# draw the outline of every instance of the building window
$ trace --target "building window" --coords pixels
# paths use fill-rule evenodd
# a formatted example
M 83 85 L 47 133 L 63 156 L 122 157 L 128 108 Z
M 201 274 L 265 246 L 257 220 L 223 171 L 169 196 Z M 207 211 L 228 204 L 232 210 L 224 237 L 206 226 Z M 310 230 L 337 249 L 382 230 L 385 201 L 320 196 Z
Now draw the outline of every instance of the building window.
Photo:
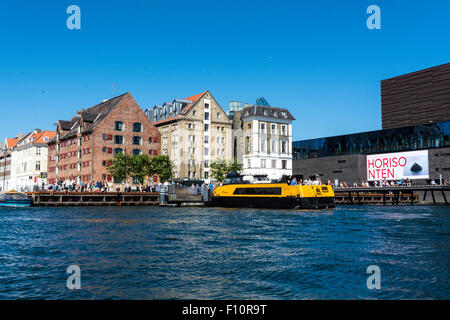
M 81 171 L 81 164 L 79 161 L 77 164 L 77 171 Z
M 204 173 L 204 179 L 208 179 L 209 177 L 209 173 L 210 172 L 206 171 Z
M 119 148 L 115 148 L 114 151 L 114 155 L 116 155 L 120 153 L 123 153 L 123 149 Z
M 247 168 L 251 168 L 251 159 L 248 159 L 247 164 Z
M 282 141 L 282 148 L 281 152 L 284 154 L 285 153 L 287 153 L 287 145 L 286 141 Z
M 276 126 L 277 125 L 273 124 L 271 126 L 271 132 L 272 134 L 276 134 Z
M 281 128 L 282 130 L 281 131 L 283 132 L 281 132 L 283 136 L 286 136 L 287 134 L 287 128 L 284 124 Z
M 287 169 L 287 160 L 282 160 L 282 169 Z
M 193 112 L 193 116 L 196 116 L 197 112 L 195 109 Z
M 209 109 L 209 103 L 205 103 L 205 109 Z
M 277 160 L 272 160 L 271 163 L 272 168 L 276 169 L 277 168 L 276 161 Z
M 205 124 L 204 127 L 204 131 L 209 131 L 209 124 Z
M 36 171 L 40 171 L 41 170 L 40 161 L 38 161 L 40 160 L 36 161 Z
M 210 161 L 206 160 L 204 162 L 204 167 L 207 168 L 209 167 L 209 162 Z
M 265 159 L 261 159 L 261 168 L 266 168 L 266 160 Z
M 142 132 L 142 124 L 140 123 L 134 123 L 133 126 L 133 132 Z
M 118 135 L 114 136 L 114 143 L 117 144 L 121 144 L 121 146 L 124 142 L 124 140 L 123 136 L 116 136 Z
M 209 143 L 209 136 L 204 136 L 204 143 L 207 144 Z
M 209 112 L 205 112 L 204 114 L 204 118 L 205 120 L 209 120 Z
M 108 134 L 103 134 L 103 140 L 112 140 L 112 135 Z
M 220 112 L 217 112 L 217 118 L 220 119 L 221 117 L 221 116 Z
M 133 139 L 133 144 L 136 145 L 141 145 L 142 143 L 142 138 L 138 136 L 134 136 Z
M 209 148 L 204 148 L 204 155 L 207 156 L 209 155 Z
M 116 121 L 115 124 L 115 130 L 118 131 L 123 131 L 124 129 L 124 123 L 121 121 Z
M 36 147 L 36 155 L 41 155 L 41 147 Z
M 142 153 L 140 149 L 133 149 L 133 155 L 138 155 Z
M 260 124 L 261 132 L 264 133 L 266 126 L 265 128 L 265 123 L 262 123 Z

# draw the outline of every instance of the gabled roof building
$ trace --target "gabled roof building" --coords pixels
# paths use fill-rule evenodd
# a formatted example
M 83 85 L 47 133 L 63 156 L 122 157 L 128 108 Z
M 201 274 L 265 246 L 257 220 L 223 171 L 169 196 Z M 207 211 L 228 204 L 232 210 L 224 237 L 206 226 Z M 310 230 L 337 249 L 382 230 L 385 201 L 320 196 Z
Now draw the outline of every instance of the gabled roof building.
M 49 143 L 49 170 L 48 175 L 50 183 L 61 181 L 70 181 L 79 184 L 85 184 L 98 181 L 122 183 L 107 172 L 108 161 L 116 154 L 123 152 L 135 155 L 143 153 L 153 156 L 160 154 L 160 135 L 157 129 L 153 126 L 140 107 L 128 92 L 89 108 L 79 110 L 71 120 L 60 120 L 56 122 L 56 135 Z
M 176 178 L 182 178 L 210 180 L 210 163 L 219 159 L 228 160 L 232 159 L 231 142 L 232 122 L 219 104 L 208 90 L 183 99 L 175 99 L 147 109 L 146 114 L 161 134 L 161 154 L 167 154 L 174 164 Z
M 6 139 L 6 143 L 11 151 L 11 162 L 10 171 L 11 175 L 7 187 L 5 184 L 5 189 L 15 189 L 21 191 L 32 191 L 40 187 L 46 180 L 48 160 L 48 142 L 55 136 L 56 132 L 45 130 L 36 129 L 27 134 L 19 136 L 13 139 Z

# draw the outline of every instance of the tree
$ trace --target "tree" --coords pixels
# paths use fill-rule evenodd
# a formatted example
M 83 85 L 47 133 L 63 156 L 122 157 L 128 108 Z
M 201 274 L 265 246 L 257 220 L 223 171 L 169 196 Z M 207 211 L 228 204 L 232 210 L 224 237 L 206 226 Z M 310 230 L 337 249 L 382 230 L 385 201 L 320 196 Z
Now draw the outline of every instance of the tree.
M 231 172 L 240 172 L 242 168 L 242 165 L 238 163 L 238 162 L 237 158 L 233 158 L 233 159 L 228 165 L 228 173 Z
M 172 178 L 173 178 L 174 172 L 173 165 L 171 161 L 167 155 L 159 155 L 150 158 L 151 165 L 150 165 L 148 173 L 150 175 L 157 174 L 162 182 L 166 181 Z
M 226 161 L 222 159 L 219 159 L 215 161 L 212 161 L 210 165 L 211 171 L 211 177 L 221 182 L 223 182 L 225 179 L 228 172 L 228 167 Z
M 136 178 L 142 186 L 143 183 L 144 185 L 144 180 L 147 175 L 151 176 L 152 174 L 152 165 L 151 160 L 148 155 L 144 154 L 140 154 L 132 157 L 132 176 Z
M 211 177 L 221 182 L 223 182 L 226 178 L 227 174 L 231 172 L 240 172 L 241 170 L 241 166 L 238 162 L 236 158 L 235 157 L 232 161 L 228 162 L 225 160 L 221 159 L 211 162 Z
M 115 156 L 111 159 L 107 161 L 111 164 L 105 169 L 113 176 L 117 179 L 121 180 L 126 182 L 127 178 L 132 175 L 133 171 L 133 160 L 131 156 L 123 152 L 113 155 Z

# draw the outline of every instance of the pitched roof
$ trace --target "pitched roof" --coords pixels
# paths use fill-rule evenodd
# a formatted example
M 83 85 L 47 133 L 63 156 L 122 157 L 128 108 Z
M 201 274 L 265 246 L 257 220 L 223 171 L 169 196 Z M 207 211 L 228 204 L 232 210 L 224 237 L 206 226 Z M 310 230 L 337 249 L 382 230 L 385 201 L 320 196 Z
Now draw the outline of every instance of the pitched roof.
M 295 120 L 295 119 L 288 109 L 269 106 L 250 105 L 250 106 L 244 108 L 243 111 L 243 117 L 246 117 L 254 115 L 284 119 Z
M 75 124 L 79 123 L 82 119 L 85 122 L 90 123 L 85 129 L 84 127 L 83 133 L 87 133 L 92 132 L 92 129 L 104 119 L 122 100 L 125 96 L 130 95 L 127 91 L 126 93 L 103 102 L 87 109 L 77 112 L 78 116 L 74 117 L 71 121 L 60 121 L 60 125 L 64 125 L 70 131 L 63 135 L 60 139 L 64 139 L 76 136 L 77 134 L 77 127 Z M 70 128 L 68 127 L 70 122 Z
M 182 114 L 183 115 L 186 114 L 193 105 L 207 92 L 207 90 L 203 92 L 180 100 L 188 101 L 192 102 L 186 106 L 180 113 L 181 114 L 176 115 L 176 116 L 154 122 L 154 125 L 160 124 L 168 121 L 172 121 L 180 118 Z
M 192 102 L 192 103 L 185 107 L 182 112 L 184 114 L 186 114 L 193 105 L 208 91 L 204 91 L 204 92 L 188 97 L 182 100 L 187 100 Z
M 33 143 L 46 143 L 56 135 L 56 132 L 54 131 L 43 131 L 33 135 Z M 46 136 L 48 139 L 46 142 L 44 139 Z
M 16 146 L 19 140 L 19 139 L 10 138 L 6 138 L 6 147 L 9 149 Z

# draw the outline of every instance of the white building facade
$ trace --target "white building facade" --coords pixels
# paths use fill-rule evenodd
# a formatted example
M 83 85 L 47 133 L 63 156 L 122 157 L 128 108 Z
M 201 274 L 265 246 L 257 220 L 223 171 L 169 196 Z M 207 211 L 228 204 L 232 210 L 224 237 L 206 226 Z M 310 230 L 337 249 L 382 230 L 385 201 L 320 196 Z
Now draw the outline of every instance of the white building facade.
M 255 105 L 244 108 L 242 112 L 244 153 L 242 162 L 243 164 L 243 173 L 249 175 L 266 175 L 271 179 L 277 179 L 285 175 L 292 176 L 292 123 L 295 119 L 287 109 Z
M 48 164 L 48 147 L 47 143 L 56 133 L 52 131 L 41 131 L 37 129 L 32 132 L 21 139 L 11 151 L 11 176 L 8 188 L 20 191 L 32 191 L 37 187 L 41 187 L 43 183 L 46 184 L 46 179 Z

